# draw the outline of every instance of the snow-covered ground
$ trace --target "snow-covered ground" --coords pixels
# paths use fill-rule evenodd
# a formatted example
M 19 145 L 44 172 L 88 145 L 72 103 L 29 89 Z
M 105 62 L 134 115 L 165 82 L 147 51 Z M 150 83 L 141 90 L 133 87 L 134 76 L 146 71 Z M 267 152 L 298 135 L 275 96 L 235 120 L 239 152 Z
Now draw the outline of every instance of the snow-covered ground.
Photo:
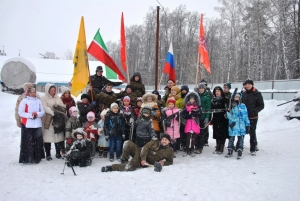
M 178 153 L 172 166 L 164 167 L 160 173 L 154 171 L 152 167 L 137 170 L 133 172 L 115 172 L 101 173 L 101 166 L 112 164 L 106 158 L 94 158 L 92 166 L 84 168 L 74 167 L 78 176 L 74 176 L 70 168 L 66 168 L 65 174 L 61 175 L 65 161 L 54 158 L 50 161 L 42 160 L 38 165 L 24 165 L 18 163 L 20 139 L 20 130 L 16 125 L 14 118 L 14 109 L 17 96 L 0 92 L 2 102 L 0 115 L 1 123 L 0 131 L 1 135 L 0 144 L 0 200 L 65 200 L 173 200 L 232 200 L 236 201 L 247 200 L 255 201 L 264 200 L 300 200 L 300 175 L 299 171 L 300 163 L 300 133 L 299 129 L 300 121 L 296 119 L 288 121 L 282 115 L 295 103 L 290 103 L 280 107 L 276 105 L 285 102 L 273 100 L 265 101 L 265 108 L 260 114 L 257 132 L 260 151 L 254 156 L 249 155 L 249 136 L 245 136 L 245 149 L 241 160 L 236 160 L 236 155 L 231 158 L 224 158 L 225 154 L 219 155 L 213 154 L 215 142 L 210 136 L 210 147 L 204 149 L 203 153 L 194 157 L 182 157 L 182 152 Z M 52 144 L 52 157 L 55 152 Z

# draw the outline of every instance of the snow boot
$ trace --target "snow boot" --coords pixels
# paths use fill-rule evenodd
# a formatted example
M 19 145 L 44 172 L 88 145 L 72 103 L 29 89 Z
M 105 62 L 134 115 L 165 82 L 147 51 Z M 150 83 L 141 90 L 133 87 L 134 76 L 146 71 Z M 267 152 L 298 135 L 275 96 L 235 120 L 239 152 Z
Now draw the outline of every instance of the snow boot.
M 188 154 L 188 152 L 186 152 L 181 156 L 186 157 Z
M 239 149 L 236 151 L 238 152 L 237 157 L 237 159 L 241 159 L 242 155 L 242 151 L 243 150 Z
M 193 152 L 196 154 L 201 154 L 203 149 L 199 148 L 200 149 L 197 149 Z
M 99 149 L 99 155 L 100 157 L 103 156 L 103 152 L 105 152 L 103 150 Z
M 215 147 L 215 152 L 214 150 L 213 154 L 218 154 L 220 148 L 220 144 L 218 142 Z
M 224 150 L 224 146 L 226 146 L 224 144 L 220 144 L 219 151 L 217 154 L 222 154 Z
M 107 158 L 108 151 L 107 153 L 107 151 L 103 151 L 103 157 L 106 158 Z
M 110 162 L 113 162 L 114 160 L 114 158 L 110 158 Z
M 256 152 L 260 150 L 259 149 L 257 145 L 256 144 L 255 149 Z
M 232 157 L 233 151 L 233 149 L 229 148 L 228 151 L 227 155 L 224 156 L 227 158 Z
M 44 147 L 46 154 L 46 160 L 48 161 L 52 160 L 51 154 L 50 149 L 51 151 L 51 143 L 44 143 Z
M 251 154 L 251 156 L 256 156 L 256 152 L 254 151 L 252 151 Z
M 56 155 L 57 160 L 58 159 L 61 159 L 62 157 L 60 153 L 60 147 L 59 143 L 55 143 Z
M 101 171 L 103 172 L 107 172 L 112 171 L 112 166 L 105 166 L 103 167 L 102 167 Z

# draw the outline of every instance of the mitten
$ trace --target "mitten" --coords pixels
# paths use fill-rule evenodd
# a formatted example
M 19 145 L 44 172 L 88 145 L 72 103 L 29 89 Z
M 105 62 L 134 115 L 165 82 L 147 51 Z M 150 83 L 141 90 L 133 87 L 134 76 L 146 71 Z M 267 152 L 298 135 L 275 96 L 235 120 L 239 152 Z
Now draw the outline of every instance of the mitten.
M 162 166 L 160 162 L 155 162 L 154 167 L 154 171 L 159 172 L 162 170 Z
M 68 138 L 66 141 L 67 144 L 72 144 L 72 138 Z
M 125 134 L 122 134 L 122 137 L 124 141 L 125 139 Z
M 231 122 L 233 123 L 229 124 L 229 126 L 231 129 L 235 126 L 236 122 Z
M 246 126 L 246 134 L 249 134 L 250 132 L 250 126 Z
M 207 119 L 206 117 L 204 120 L 204 125 L 207 125 L 209 121 L 208 117 Z

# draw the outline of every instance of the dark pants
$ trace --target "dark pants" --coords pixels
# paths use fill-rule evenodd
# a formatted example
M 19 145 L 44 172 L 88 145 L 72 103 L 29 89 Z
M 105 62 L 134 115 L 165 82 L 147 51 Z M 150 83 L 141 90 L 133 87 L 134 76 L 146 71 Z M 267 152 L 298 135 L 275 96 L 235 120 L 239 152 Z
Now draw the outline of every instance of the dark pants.
M 110 145 L 109 143 L 109 148 L 110 158 L 113 159 L 114 157 L 114 149 L 116 145 L 116 154 L 117 158 L 121 156 L 122 142 L 122 136 L 118 135 L 119 136 L 110 136 L 109 139 Z
M 185 134 L 184 129 L 185 125 L 181 124 L 180 125 L 180 143 L 181 147 L 185 147 L 186 143 L 186 132 Z
M 206 144 L 205 138 L 206 140 L 205 130 L 207 129 L 201 129 L 201 131 L 199 135 L 197 135 L 196 140 L 196 145 L 195 145 L 197 149 L 203 149 L 205 142 Z M 203 120 L 200 120 L 200 123 L 201 127 L 203 126 L 204 128 L 204 124 Z
M 236 149 L 238 149 L 243 150 L 244 140 L 244 136 L 237 136 L 238 140 L 236 145 Z M 228 146 L 228 148 L 233 149 L 234 149 L 234 144 L 235 136 L 230 136 Z
M 256 148 L 257 144 L 256 129 L 258 120 L 257 118 L 255 119 L 250 119 L 250 134 L 249 132 L 250 136 L 250 152 L 254 152 Z
M 193 151 L 194 149 L 195 144 L 195 140 L 197 136 L 195 133 L 186 133 L 186 149 L 188 153 Z

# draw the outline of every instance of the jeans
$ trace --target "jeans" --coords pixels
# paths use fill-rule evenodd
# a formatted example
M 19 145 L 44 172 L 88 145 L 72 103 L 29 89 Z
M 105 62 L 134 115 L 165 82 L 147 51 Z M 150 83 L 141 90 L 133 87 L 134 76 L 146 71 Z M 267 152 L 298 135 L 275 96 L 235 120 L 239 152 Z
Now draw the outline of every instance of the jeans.
M 255 152 L 255 151 L 257 144 L 256 129 L 258 120 L 257 118 L 255 119 L 250 119 L 250 134 L 249 132 L 250 136 L 250 152 Z
M 109 139 L 109 150 L 110 158 L 114 159 L 114 149 L 116 145 L 116 154 L 117 158 L 121 156 L 122 140 L 122 136 L 118 135 L 119 136 L 110 136 Z
M 236 149 L 238 149 L 243 150 L 244 140 L 244 136 L 237 136 L 238 140 L 236 145 L 237 145 Z M 228 146 L 229 149 L 234 149 L 234 144 L 235 136 L 230 136 Z

